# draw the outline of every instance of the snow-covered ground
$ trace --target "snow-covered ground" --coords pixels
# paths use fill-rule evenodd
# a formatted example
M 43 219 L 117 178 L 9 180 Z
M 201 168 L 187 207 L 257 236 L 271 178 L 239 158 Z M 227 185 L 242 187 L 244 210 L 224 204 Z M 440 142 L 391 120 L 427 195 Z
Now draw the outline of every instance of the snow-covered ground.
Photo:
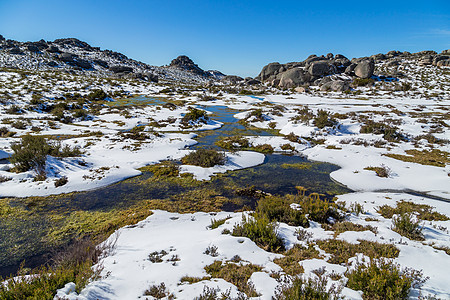
M 248 238 L 236 237 L 221 232 L 225 229 L 232 230 L 233 225 L 241 221 L 241 213 L 231 213 L 223 212 L 211 214 L 207 213 L 183 214 L 154 211 L 153 215 L 133 226 L 124 227 L 116 232 L 110 239 L 118 238 L 114 253 L 98 262 L 104 267 L 102 274 L 103 278 L 92 282 L 79 294 L 75 293 L 73 283 L 58 291 L 58 296 L 70 299 L 132 299 L 145 298 L 144 293 L 149 287 L 164 282 L 168 291 L 178 299 L 193 299 L 202 293 L 204 286 L 218 288 L 223 292 L 231 288 L 233 298 L 239 294 L 235 286 L 219 278 L 205 279 L 193 284 L 181 283 L 181 277 L 186 276 L 203 278 L 208 275 L 203 267 L 212 264 L 215 260 L 230 261 L 236 254 L 245 262 L 261 266 L 263 271 L 253 273 L 249 280 L 254 284 L 256 290 L 261 296 L 254 299 L 271 299 L 279 283 L 269 273 L 282 270 L 273 260 L 281 255 L 264 251 Z M 424 277 L 429 277 L 422 288 L 422 295 L 434 295 L 447 300 L 450 296 L 447 271 L 450 266 L 450 257 L 443 251 L 437 250 L 426 244 L 433 243 L 440 246 L 450 246 L 450 240 L 447 229 L 436 229 L 437 226 L 449 228 L 450 221 L 436 221 L 423 223 L 426 242 L 412 241 L 391 230 L 392 220 L 384 218 L 375 211 L 378 206 L 386 204 L 392 205 L 401 200 L 423 203 L 423 198 L 400 193 L 352 193 L 337 197 L 342 201 L 362 204 L 366 213 L 358 215 L 353 214 L 348 217 L 350 221 L 358 224 L 375 226 L 378 230 L 377 235 L 370 231 L 358 232 L 347 231 L 336 237 L 354 244 L 361 240 L 367 240 L 395 244 L 400 250 L 400 256 L 393 261 L 402 266 L 422 270 Z M 313 271 L 326 266 L 327 275 L 332 272 L 343 275 L 347 269 L 353 266 L 356 259 L 352 259 L 349 267 L 330 263 L 324 258 L 299 261 L 305 270 L 304 277 L 315 276 Z M 297 228 L 281 223 L 278 230 L 288 248 L 299 242 L 294 233 Z M 317 223 L 311 221 L 311 227 L 304 230 L 312 234 L 311 242 L 332 237 L 332 232 L 326 231 Z M 436 207 L 437 211 L 450 216 L 450 203 L 426 199 L 427 203 Z M 149 259 L 149 253 L 167 251 L 162 263 L 152 263 Z M 344 287 L 342 294 L 347 299 L 361 299 L 361 293 Z M 230 218 L 222 225 L 215 229 L 208 228 L 212 219 L 217 219 Z M 218 256 L 213 257 L 204 253 L 206 248 L 217 246 Z M 344 277 L 334 283 L 344 286 L 345 281 Z M 366 217 L 377 218 L 376 222 L 367 222 Z M 175 254 L 179 260 L 175 262 L 170 260 Z M 413 290 L 412 295 L 418 295 L 419 290 Z

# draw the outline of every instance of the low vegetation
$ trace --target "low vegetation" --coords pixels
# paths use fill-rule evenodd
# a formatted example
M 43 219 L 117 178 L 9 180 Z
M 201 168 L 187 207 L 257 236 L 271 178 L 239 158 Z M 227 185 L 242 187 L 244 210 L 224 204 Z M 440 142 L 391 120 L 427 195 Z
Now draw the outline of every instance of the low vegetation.
M 348 278 L 347 287 L 356 290 L 360 290 L 363 292 L 362 299 L 393 299 L 409 299 L 409 292 L 412 286 L 418 286 L 423 283 L 422 274 L 417 271 L 409 269 L 401 269 L 399 265 L 392 262 L 392 261 L 383 259 L 377 260 L 372 259 L 368 264 L 364 263 L 358 263 L 355 268 L 347 272 L 345 275 Z
M 244 293 L 250 297 L 255 297 L 259 296 L 254 287 L 249 281 L 251 275 L 255 272 L 259 272 L 263 269 L 260 266 L 252 264 L 235 263 L 229 262 L 222 263 L 222 261 L 216 260 L 212 264 L 205 267 L 205 271 L 214 278 L 221 278 L 235 285 L 239 291 Z
M 242 218 L 242 223 L 235 225 L 232 232 L 232 236 L 239 236 L 246 237 L 250 239 L 255 242 L 258 246 L 267 251 L 274 252 L 279 252 L 284 251 L 284 245 L 283 240 L 279 236 L 277 232 L 277 226 L 275 222 L 271 222 L 267 216 L 255 213 L 253 216 L 246 217 L 244 214 Z
M 327 277 L 323 276 L 319 276 L 317 279 L 311 278 L 306 280 L 299 277 L 293 278 L 291 282 L 287 282 L 278 287 L 274 299 L 277 300 L 319 300 L 340 299 L 340 288 L 334 285 L 328 286 L 328 281 Z
M 328 253 L 332 255 L 328 262 L 336 264 L 347 264 L 349 259 L 355 256 L 357 253 L 361 253 L 371 258 L 394 258 L 398 257 L 400 250 L 393 245 L 363 240 L 359 240 L 359 244 L 353 244 L 342 240 L 332 239 L 327 240 L 320 240 L 316 241 L 317 245 L 323 250 Z
M 410 149 L 405 151 L 408 155 L 392 154 L 388 153 L 383 155 L 406 162 L 411 162 L 420 164 L 424 165 L 428 165 L 440 167 L 444 167 L 450 163 L 450 153 L 436 149 L 433 149 L 429 151 L 425 150 Z
M 392 218 L 396 214 L 400 215 L 409 213 L 410 214 L 415 214 L 418 218 L 422 220 L 433 221 L 446 221 L 450 218 L 443 214 L 436 212 L 433 207 L 425 204 L 417 204 L 413 202 L 403 200 L 398 202 L 397 202 L 395 207 L 390 207 L 392 206 L 386 205 L 380 206 L 377 210 L 383 217 L 388 218 Z
M 384 165 L 379 166 L 381 167 L 372 167 L 374 166 L 365 167 L 364 170 L 367 170 L 374 171 L 378 177 L 387 178 L 389 178 L 390 177 L 392 172 L 390 168 Z
M 421 241 L 425 239 L 422 233 L 422 228 L 420 225 L 420 220 L 414 218 L 412 214 L 406 213 L 394 216 L 392 220 L 392 230 L 393 230 L 401 235 L 413 240 L 417 240 Z
M 218 151 L 214 149 L 199 148 L 185 156 L 181 159 L 183 164 L 199 166 L 206 168 L 212 167 L 216 165 L 224 165 L 226 161 L 226 157 L 225 153 Z
M 312 245 L 307 246 L 309 247 L 304 247 L 298 244 L 295 244 L 294 247 L 288 250 L 284 253 L 284 257 L 274 259 L 274 263 L 278 264 L 283 270 L 287 274 L 293 276 L 300 274 L 304 272 L 303 267 L 298 263 L 303 260 L 317 258 L 321 258 L 319 251 L 315 249 Z

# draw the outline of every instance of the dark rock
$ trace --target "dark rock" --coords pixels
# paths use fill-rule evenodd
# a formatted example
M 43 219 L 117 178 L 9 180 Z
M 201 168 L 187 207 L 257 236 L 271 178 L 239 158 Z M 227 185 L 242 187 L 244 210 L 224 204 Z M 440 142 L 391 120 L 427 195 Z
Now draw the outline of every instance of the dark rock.
M 440 53 L 443 55 L 450 55 L 450 49 L 446 49 L 448 50 L 444 50 Z
M 419 61 L 418 64 L 422 66 L 431 65 L 433 62 L 433 56 L 429 54 L 424 55 Z
M 73 54 L 69 53 L 64 53 L 66 52 L 59 54 L 58 58 L 62 61 L 67 62 L 73 62 L 74 60 L 77 56 Z
M 397 66 L 400 64 L 398 60 L 393 60 L 388 62 L 387 61 L 386 66 L 390 67 Z
M 280 63 L 276 62 L 272 63 L 267 64 L 269 65 L 264 66 L 262 70 L 259 75 L 254 79 L 257 79 L 263 81 L 265 81 L 269 79 L 270 77 L 274 77 L 275 76 L 281 72 L 285 71 L 284 67 Z
M 280 74 L 280 80 L 278 84 L 280 88 L 291 88 L 299 86 L 304 85 L 310 81 L 311 79 L 311 75 L 307 72 L 299 68 L 295 68 L 286 71 Z
M 89 61 L 81 59 L 77 59 L 75 62 L 75 66 L 79 67 L 83 69 L 92 69 L 92 65 Z
M 207 73 L 199 67 L 188 57 L 184 55 L 182 55 L 172 60 L 169 66 L 170 67 L 176 68 L 191 72 L 198 75 L 206 77 L 209 77 Z
M 450 67 L 450 59 L 445 59 L 447 60 L 441 60 L 437 62 L 436 66 L 441 67 Z
M 46 63 L 48 64 L 47 65 L 51 67 L 55 67 L 59 65 L 54 61 L 50 61 Z
M 341 54 L 337 54 L 333 57 L 336 59 L 348 59 L 348 58 Z
M 209 76 L 218 80 L 223 79 L 221 78 L 226 77 L 224 76 L 226 75 L 221 72 L 217 70 L 209 70 L 205 72 L 209 75 Z
M 323 91 L 329 91 L 342 92 L 348 90 L 349 90 L 349 82 L 342 80 L 336 80 L 334 81 L 328 82 L 321 86 L 320 90 Z
M 328 53 L 326 56 L 326 58 L 330 60 L 334 58 L 334 55 L 332 53 Z
M 159 80 L 158 75 L 148 72 L 144 74 L 144 76 L 147 80 L 148 81 L 158 83 Z
M 133 72 L 133 68 L 126 66 L 111 66 L 109 69 L 114 73 L 120 73 L 129 72 Z
M 47 52 L 52 53 L 58 53 L 60 52 L 59 48 L 53 45 L 49 46 L 46 50 Z
M 235 84 L 239 82 L 243 81 L 245 80 L 241 77 L 234 75 L 228 75 L 224 77 L 221 80 L 221 81 L 226 82 L 230 84 Z
M 41 51 L 40 50 L 37 46 L 36 46 L 32 44 L 31 44 L 27 45 L 27 47 L 28 51 L 36 53 Z
M 360 78 L 370 78 L 373 74 L 375 66 L 373 60 L 364 60 L 357 64 L 357 65 L 354 70 L 356 76 L 357 76 Z
M 94 63 L 104 68 L 108 68 L 109 67 L 107 62 L 103 60 L 97 59 L 96 59 L 92 61 L 94 62 Z
M 64 38 L 62 39 L 56 39 L 53 43 L 60 45 L 65 45 L 73 47 L 81 48 L 88 51 L 93 49 L 92 48 L 88 43 L 79 40 L 75 38 Z
M 261 84 L 261 81 L 260 81 L 256 79 L 250 78 L 246 78 L 245 80 L 245 84 L 248 85 L 257 85 Z
M 329 63 L 325 61 L 316 61 L 318 62 L 313 62 L 308 69 L 309 74 L 310 74 L 313 76 L 322 76 L 330 74 L 331 72 Z
M 121 61 L 129 59 L 124 55 L 120 53 L 113 51 L 109 50 L 105 50 L 102 52 L 114 59 L 121 60 Z
M 5 39 L 1 34 L 0 37 L 0 41 L 5 41 Z
M 312 64 L 313 63 L 319 61 L 327 61 L 324 57 L 320 57 L 314 56 L 315 57 L 311 57 L 307 58 L 304 62 L 305 64 L 305 68 L 308 69 L 309 69 Z
M 402 53 L 399 51 L 389 51 L 386 55 L 386 57 L 391 58 L 399 55 Z
M 20 48 L 16 47 L 12 48 L 9 51 L 10 54 L 19 55 L 23 54 L 22 50 Z
M 357 65 L 356 63 L 351 63 L 345 70 L 344 72 L 347 74 L 351 74 L 353 72 Z

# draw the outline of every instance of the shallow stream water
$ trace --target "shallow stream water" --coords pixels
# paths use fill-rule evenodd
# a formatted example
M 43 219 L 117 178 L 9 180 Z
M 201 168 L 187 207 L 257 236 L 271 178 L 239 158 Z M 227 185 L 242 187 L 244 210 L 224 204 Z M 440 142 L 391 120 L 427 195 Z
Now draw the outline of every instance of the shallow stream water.
M 283 195 L 289 193 L 297 193 L 296 186 L 302 186 L 311 192 L 318 192 L 330 200 L 334 195 L 350 192 L 350 190 L 338 184 L 331 180 L 329 174 L 339 168 L 335 165 L 309 161 L 298 155 L 269 154 L 262 165 L 230 172 L 203 183 L 199 186 L 183 186 L 174 182 L 167 182 L 161 183 L 147 180 L 153 176 L 150 172 L 144 172 L 139 176 L 122 181 L 112 185 L 94 190 L 69 194 L 65 196 L 41 198 L 45 204 L 41 209 L 40 215 L 33 215 L 13 223 L 7 223 L 0 219 L 0 253 L 6 253 L 0 261 L 0 275 L 4 276 L 16 272 L 21 261 L 26 260 L 26 266 L 33 267 L 45 263 L 52 249 L 49 245 L 44 244 L 40 241 L 52 220 L 46 216 L 54 212 L 63 213 L 80 210 L 88 211 L 105 210 L 116 208 L 126 208 L 142 200 L 170 198 L 178 194 L 202 188 L 213 190 L 216 196 L 223 196 L 229 198 L 240 198 L 235 194 L 236 187 L 243 188 L 251 186 L 266 193 Z M 239 112 L 223 106 L 207 106 L 203 108 L 213 113 L 210 117 L 224 124 L 220 129 L 199 132 L 197 139 L 198 143 L 194 147 L 215 147 L 215 141 L 220 138 L 238 133 L 242 135 L 273 135 L 269 132 L 261 129 L 249 129 L 238 123 L 233 115 Z M 142 97 L 133 99 L 133 105 L 141 102 L 147 105 L 160 105 L 164 102 L 160 99 Z M 15 253 L 15 245 L 26 243 L 26 253 Z M 11 205 L 22 206 L 26 199 L 11 199 Z M 252 206 L 256 203 L 256 199 L 242 199 L 242 203 Z M 224 205 L 223 210 L 233 210 L 240 207 L 234 205 Z M 303 168 L 295 168 L 285 167 L 289 165 L 298 164 L 307 165 Z

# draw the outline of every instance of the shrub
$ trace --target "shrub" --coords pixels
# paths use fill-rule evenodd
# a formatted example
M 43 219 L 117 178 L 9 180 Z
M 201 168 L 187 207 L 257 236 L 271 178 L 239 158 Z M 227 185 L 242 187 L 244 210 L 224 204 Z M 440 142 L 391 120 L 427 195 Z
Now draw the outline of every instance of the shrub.
M 258 108 L 259 109 L 254 109 L 247 114 L 245 120 L 247 120 L 253 117 L 253 120 L 251 121 L 257 121 L 264 122 L 266 120 L 262 109 Z
M 218 251 L 218 247 L 214 245 L 210 245 L 212 246 L 209 246 L 205 249 L 204 254 L 209 255 L 213 257 L 217 257 L 219 255 Z
M 361 290 L 363 293 L 363 299 L 390 299 L 394 300 L 399 299 L 408 299 L 410 288 L 414 285 L 421 285 L 426 280 L 422 280 L 422 275 L 420 272 L 410 269 L 405 269 L 401 270 L 399 265 L 389 260 L 381 259 L 379 260 L 370 260 L 369 264 L 359 263 L 357 264 L 354 270 L 347 271 L 345 275 L 348 278 L 347 287 L 356 290 Z
M 153 285 L 143 293 L 146 296 L 151 296 L 157 299 L 161 299 L 167 297 L 169 298 L 167 299 L 174 299 L 173 295 L 170 295 L 166 289 L 164 282 L 159 285 Z
M 240 236 L 247 237 L 256 243 L 260 247 L 267 251 L 274 252 L 279 252 L 284 250 L 284 244 L 282 239 L 278 236 L 276 224 L 272 222 L 265 215 L 261 216 L 255 213 L 253 217 L 248 217 L 248 218 L 243 215 L 241 224 L 236 224 L 233 229 L 232 236 Z
M 368 170 L 376 172 L 376 174 L 378 177 L 389 178 L 392 172 L 390 168 L 384 165 L 379 166 L 381 167 L 375 167 L 371 166 L 364 168 L 364 170 Z
M 12 178 L 1 175 L 0 176 L 0 183 L 6 182 L 12 180 Z
M 375 80 L 371 78 L 355 78 L 352 83 L 352 86 L 356 87 L 369 86 L 373 86 L 375 82 Z
M 95 89 L 87 95 L 87 99 L 91 101 L 95 101 L 104 100 L 106 97 L 107 99 L 107 94 L 101 89 Z
M 299 203 L 301 207 L 302 214 L 308 214 L 308 219 L 321 223 L 328 223 L 331 218 L 338 221 L 343 219 L 345 217 L 339 212 L 335 203 L 331 203 L 321 199 L 318 194 L 312 193 L 308 197 L 304 197 L 300 198 Z
M 378 232 L 377 228 L 370 225 L 366 225 L 366 226 L 358 224 L 353 223 L 348 221 L 344 222 L 338 222 L 332 225 L 331 228 L 335 232 L 335 236 L 339 235 L 341 233 L 348 231 L 371 231 L 376 234 Z
M 297 275 L 304 272 L 303 267 L 298 263 L 303 260 L 316 258 L 320 258 L 319 252 L 314 247 L 310 245 L 306 248 L 299 245 L 300 244 L 295 244 L 294 247 L 284 253 L 285 257 L 274 259 L 274 263 L 278 264 L 283 270 L 287 274 L 293 276 Z
M 166 256 L 168 253 L 164 250 L 159 251 L 161 252 L 155 251 L 149 254 L 149 260 L 153 263 L 159 263 L 163 262 L 163 261 L 162 257 Z
M 62 177 L 56 180 L 55 181 L 54 183 L 55 187 L 59 187 L 64 185 L 68 183 L 68 178 L 65 176 Z
M 10 162 L 14 164 L 15 168 L 18 172 L 22 172 L 27 171 L 31 169 L 35 170 L 37 174 L 45 174 L 46 157 L 50 152 L 52 148 L 50 144 L 46 140 L 44 137 L 40 136 L 24 135 L 26 136 L 22 136 L 21 141 L 12 143 L 11 147 L 14 153 L 11 155 Z
M 320 300 L 339 299 L 340 289 L 333 285 L 327 288 L 328 283 L 328 279 L 324 276 L 320 276 L 316 279 L 310 278 L 306 280 L 299 277 L 293 278 L 291 282 L 285 283 L 279 287 L 277 289 L 274 299 L 277 300 Z
M 231 290 L 229 289 L 224 292 L 220 293 L 220 288 L 213 288 L 206 286 L 204 286 L 203 291 L 199 296 L 194 298 L 194 300 L 243 300 L 248 299 L 246 295 L 240 292 L 237 298 L 233 298 L 229 295 L 231 295 Z
M 332 118 L 330 117 L 330 113 L 324 110 L 318 110 L 317 115 L 314 119 L 313 124 L 314 122 L 314 125 L 321 129 L 327 126 L 332 126 L 337 122 Z
M 392 219 L 392 229 L 401 235 L 413 240 L 417 240 L 421 241 L 425 239 L 424 238 L 422 232 L 422 228 L 420 225 L 420 220 L 414 220 L 412 214 L 408 213 L 405 213 L 398 215 Z
M 370 120 L 365 123 L 367 124 L 362 125 L 360 129 L 360 133 L 367 134 L 367 133 L 378 134 L 382 134 L 384 139 L 391 142 L 397 142 L 395 141 L 405 140 L 405 137 L 398 132 L 398 128 L 394 126 L 390 126 L 389 124 L 379 122 L 375 122 L 371 120 Z
M 328 262 L 336 264 L 340 264 L 347 263 L 349 258 L 354 257 L 357 253 L 361 253 L 371 258 L 394 258 L 398 257 L 400 250 L 393 245 L 363 240 L 359 240 L 359 244 L 354 244 L 341 240 L 331 239 L 329 240 L 319 240 L 316 242 L 319 247 L 326 252 L 332 255 L 331 259 L 328 260 Z
M 15 132 L 13 132 L 9 131 L 7 127 L 1 127 L 0 130 L 0 137 L 11 137 L 15 135 Z
M 181 120 L 181 124 L 185 126 L 192 125 L 189 123 L 195 122 L 206 123 L 209 118 L 207 115 L 206 111 L 202 110 L 192 107 L 188 107 L 188 111 Z
M 292 151 L 292 152 L 296 151 L 295 147 L 288 143 L 284 144 L 280 146 L 281 150 L 286 151 Z
M 212 149 L 199 148 L 185 156 L 181 159 L 183 164 L 200 166 L 205 168 L 212 167 L 216 165 L 224 165 L 226 161 L 226 157 L 225 153 Z
M 222 148 L 230 150 L 234 150 L 249 147 L 249 142 L 245 137 L 239 136 L 227 136 L 229 137 L 224 137 L 217 141 L 216 145 Z
M 169 161 L 167 161 L 158 165 L 150 166 L 150 171 L 152 172 L 154 176 L 158 178 L 171 177 L 175 177 L 179 176 L 179 165 Z
M 394 214 L 416 213 L 419 219 L 430 221 L 446 221 L 450 219 L 447 216 L 432 210 L 434 208 L 425 204 L 417 204 L 413 202 L 403 200 L 399 202 L 398 201 L 395 208 L 387 205 L 384 205 L 378 208 L 376 211 L 386 218 L 392 218 Z
M 268 154 L 272 153 L 274 152 L 274 148 L 269 144 L 261 144 L 253 147 L 252 150 L 263 153 Z
M 217 219 L 211 219 L 211 225 L 209 226 L 211 229 L 215 229 L 224 224 L 227 220 L 231 218 L 232 217 L 226 217 L 226 218 L 215 220 Z
M 287 200 L 286 198 L 278 197 L 269 197 L 259 200 L 256 210 L 257 214 L 262 216 L 263 215 L 267 217 L 270 221 L 274 221 L 286 223 L 292 226 L 296 226 L 309 227 L 309 223 L 306 217 L 301 211 L 291 208 L 292 201 Z
M 17 129 L 23 130 L 27 129 L 27 123 L 21 120 L 17 120 L 15 121 L 10 125 L 13 127 Z
M 252 284 L 248 282 L 251 276 L 254 272 L 258 272 L 262 270 L 262 267 L 252 264 L 245 264 L 239 263 L 239 264 L 228 262 L 222 264 L 222 262 L 216 259 L 212 264 L 205 267 L 204 270 L 214 278 L 221 278 L 235 285 L 239 291 L 244 293 L 251 297 L 255 297 L 260 296 L 256 292 Z

